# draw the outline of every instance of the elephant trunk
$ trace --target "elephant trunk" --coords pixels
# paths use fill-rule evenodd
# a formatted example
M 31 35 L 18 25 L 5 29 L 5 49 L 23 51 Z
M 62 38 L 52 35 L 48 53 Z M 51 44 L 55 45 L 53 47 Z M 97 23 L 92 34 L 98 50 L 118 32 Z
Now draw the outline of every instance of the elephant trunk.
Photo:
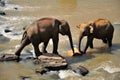
M 71 32 L 70 32 L 68 36 L 69 38 L 71 48 L 74 54 L 74 50 L 72 37 Z
M 78 47 L 80 52 L 82 52 L 81 49 L 81 42 L 83 37 L 82 33 L 79 37 L 79 46 Z

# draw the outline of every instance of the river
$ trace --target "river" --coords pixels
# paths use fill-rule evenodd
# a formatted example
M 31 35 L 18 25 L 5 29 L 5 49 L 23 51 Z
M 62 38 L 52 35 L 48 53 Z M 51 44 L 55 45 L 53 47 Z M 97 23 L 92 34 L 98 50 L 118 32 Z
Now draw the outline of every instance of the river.
M 37 66 L 33 65 L 32 61 L 27 61 L 25 60 L 18 63 L 16 62 L 0 62 L 0 80 L 21 80 L 21 76 L 29 76 L 30 78 L 31 79 L 27 78 L 25 80 L 77 80 L 120 80 L 120 36 L 119 38 L 120 32 L 120 4 L 120 0 L 7 0 L 5 6 L 3 7 L 0 6 L 0 10 L 5 12 L 6 13 L 5 17 L 0 15 L 0 54 L 6 53 L 13 54 L 20 44 L 21 36 L 22 38 L 23 29 L 25 26 L 30 24 L 34 21 L 41 18 L 46 17 L 51 17 L 59 19 L 63 19 L 67 21 L 70 25 L 72 35 L 74 44 L 74 46 L 78 46 L 78 44 L 79 30 L 75 27 L 82 22 L 87 22 L 85 21 L 93 20 L 99 18 L 104 18 L 110 20 L 114 27 L 115 28 L 113 40 L 113 45 L 111 49 L 112 50 L 108 50 L 106 45 L 101 42 L 103 41 L 95 39 L 94 42 L 94 49 L 88 49 L 87 54 L 86 54 L 82 56 L 71 57 L 67 57 L 67 51 L 70 50 L 70 47 L 68 39 L 66 36 L 59 35 L 60 37 L 59 44 L 59 48 L 58 50 L 60 54 L 66 58 L 68 62 L 71 67 L 75 67 L 81 65 L 87 68 L 90 72 L 87 76 L 75 75 L 69 76 L 63 79 L 60 79 L 59 73 L 57 72 L 52 72 L 49 74 L 45 75 L 35 74 L 35 68 L 39 66 Z M 22 53 L 25 59 L 26 56 L 32 56 L 33 52 L 33 50 L 32 45 L 28 45 L 22 52 Z M 50 53 L 52 49 L 52 43 L 51 40 L 47 48 Z M 60 71 L 63 72 L 61 73 L 66 75 L 71 74 L 67 71 Z M 86 38 L 84 38 L 84 40 L 82 44 L 83 48 L 84 48 L 86 42 Z M 8 29 L 12 31 L 7 33 L 3 30 Z

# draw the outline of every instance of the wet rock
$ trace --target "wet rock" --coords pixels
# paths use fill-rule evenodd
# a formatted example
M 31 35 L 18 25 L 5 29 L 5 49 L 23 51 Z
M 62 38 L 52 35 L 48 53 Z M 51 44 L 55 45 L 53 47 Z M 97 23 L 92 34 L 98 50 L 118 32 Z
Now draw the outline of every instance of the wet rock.
M 14 61 L 18 59 L 18 57 L 16 55 L 12 54 L 0 54 L 0 61 Z
M 6 16 L 6 13 L 1 11 L 0 10 L 0 15 L 4 16 L 5 14 Z
M 18 8 L 16 7 L 13 8 L 16 10 L 18 10 Z
M 12 30 L 7 28 L 3 31 L 7 33 L 9 32 L 12 32 Z
M 45 67 L 43 68 L 46 68 L 50 70 L 57 70 L 66 69 L 67 67 L 67 63 L 65 59 L 59 56 L 54 54 L 50 54 L 46 53 L 47 54 L 44 54 L 38 57 L 38 60 L 36 62 L 37 64 L 41 64 Z
M 72 70 L 76 73 L 79 74 L 81 74 L 82 76 L 86 76 L 89 72 L 88 69 L 82 66 L 80 66 Z

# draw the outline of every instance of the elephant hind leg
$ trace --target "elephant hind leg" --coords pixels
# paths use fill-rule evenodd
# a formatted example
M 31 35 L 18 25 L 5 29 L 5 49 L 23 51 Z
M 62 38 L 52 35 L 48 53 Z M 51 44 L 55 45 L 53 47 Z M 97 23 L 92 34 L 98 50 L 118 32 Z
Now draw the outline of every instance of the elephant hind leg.
M 38 58 L 38 56 L 42 55 L 42 52 L 40 52 L 39 47 L 39 43 L 32 42 L 33 48 L 34 46 L 34 51 L 37 58 Z
M 56 34 L 53 38 L 53 52 L 54 54 L 58 54 L 57 48 L 58 50 L 58 44 L 59 40 L 58 35 L 56 37 Z
M 23 40 L 22 40 L 21 44 L 17 51 L 16 50 L 15 55 L 20 56 L 20 54 L 24 47 L 31 43 L 29 39 L 27 37 Z

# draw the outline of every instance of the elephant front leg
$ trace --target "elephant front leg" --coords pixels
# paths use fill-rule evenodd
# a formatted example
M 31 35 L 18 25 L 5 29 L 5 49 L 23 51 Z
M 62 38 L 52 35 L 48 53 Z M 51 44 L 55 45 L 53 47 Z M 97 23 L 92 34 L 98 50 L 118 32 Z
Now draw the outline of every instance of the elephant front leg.
M 93 48 L 93 39 L 91 39 L 90 48 Z
M 47 47 L 49 40 L 45 42 L 44 43 L 42 49 L 43 54 L 44 53 L 47 53 L 46 47 Z
M 36 58 L 38 58 L 38 56 L 42 55 L 42 51 L 41 53 L 39 49 L 39 44 L 33 43 L 32 42 L 34 49 L 34 53 L 35 51 Z
M 87 39 L 86 47 L 85 48 L 83 52 L 83 54 L 85 54 L 89 46 L 92 47 L 93 47 L 92 40 L 93 42 L 93 37 L 92 36 L 88 36 Z
M 53 42 L 53 52 L 54 54 L 58 54 L 58 50 L 57 52 L 58 46 L 58 41 L 59 43 L 58 35 L 55 37 L 54 35 Z
M 107 38 L 108 42 L 108 47 L 110 48 L 112 45 L 112 40 L 113 36 L 112 38 L 111 36 Z

